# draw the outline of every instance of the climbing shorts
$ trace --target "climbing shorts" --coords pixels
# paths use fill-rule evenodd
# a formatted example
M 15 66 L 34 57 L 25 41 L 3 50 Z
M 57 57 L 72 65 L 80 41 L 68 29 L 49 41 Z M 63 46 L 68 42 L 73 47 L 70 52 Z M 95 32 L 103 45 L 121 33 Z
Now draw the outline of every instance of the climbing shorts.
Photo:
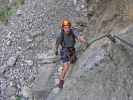
M 76 62 L 77 56 L 76 58 L 76 53 L 75 48 L 63 48 L 60 50 L 61 60 L 63 63 L 71 63 L 72 64 Z

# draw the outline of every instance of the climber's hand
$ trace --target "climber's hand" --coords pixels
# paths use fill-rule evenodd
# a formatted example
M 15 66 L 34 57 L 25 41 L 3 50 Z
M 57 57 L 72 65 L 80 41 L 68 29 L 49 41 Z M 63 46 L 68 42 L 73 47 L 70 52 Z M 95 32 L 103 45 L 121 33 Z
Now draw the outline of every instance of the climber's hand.
M 79 39 L 80 42 L 84 44 L 87 42 L 87 41 L 84 36 L 80 36 Z

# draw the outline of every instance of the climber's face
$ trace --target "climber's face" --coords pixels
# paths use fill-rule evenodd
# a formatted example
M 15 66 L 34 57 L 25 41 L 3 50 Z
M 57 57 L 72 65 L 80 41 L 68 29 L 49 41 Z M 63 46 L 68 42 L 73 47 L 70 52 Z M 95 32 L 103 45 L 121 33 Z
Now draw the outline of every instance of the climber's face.
M 64 31 L 65 34 L 69 34 L 70 32 L 70 26 L 65 26 L 63 27 Z

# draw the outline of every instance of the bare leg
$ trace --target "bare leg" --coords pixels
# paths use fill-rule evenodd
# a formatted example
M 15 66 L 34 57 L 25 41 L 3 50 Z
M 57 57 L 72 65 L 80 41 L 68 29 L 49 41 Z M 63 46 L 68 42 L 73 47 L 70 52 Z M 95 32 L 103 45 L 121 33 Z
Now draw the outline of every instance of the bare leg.
M 64 78 L 64 81 L 71 73 L 72 68 L 70 64 L 69 63 L 69 68 Z
M 66 78 L 66 73 L 68 72 L 70 65 L 69 63 L 65 63 L 67 64 L 63 64 L 63 70 L 60 76 L 60 80 L 64 80 L 65 76 Z

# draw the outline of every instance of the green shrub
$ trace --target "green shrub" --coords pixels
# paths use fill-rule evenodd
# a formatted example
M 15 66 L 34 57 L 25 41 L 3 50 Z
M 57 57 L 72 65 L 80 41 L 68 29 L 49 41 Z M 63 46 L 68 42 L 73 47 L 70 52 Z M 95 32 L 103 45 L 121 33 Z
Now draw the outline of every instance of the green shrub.
M 1 8 L 0 11 L 0 21 L 3 22 L 7 21 L 8 11 L 11 9 L 7 8 Z
M 23 3 L 24 5 L 24 0 L 16 0 L 15 3 L 16 4 L 10 7 L 6 7 L 8 6 L 0 8 L 0 23 L 6 23 L 7 22 L 9 17 L 15 15 L 17 8 L 21 6 Z
M 16 0 L 16 7 L 19 7 L 24 4 L 24 0 Z
M 20 96 L 16 96 L 16 100 L 21 100 L 21 97 Z

